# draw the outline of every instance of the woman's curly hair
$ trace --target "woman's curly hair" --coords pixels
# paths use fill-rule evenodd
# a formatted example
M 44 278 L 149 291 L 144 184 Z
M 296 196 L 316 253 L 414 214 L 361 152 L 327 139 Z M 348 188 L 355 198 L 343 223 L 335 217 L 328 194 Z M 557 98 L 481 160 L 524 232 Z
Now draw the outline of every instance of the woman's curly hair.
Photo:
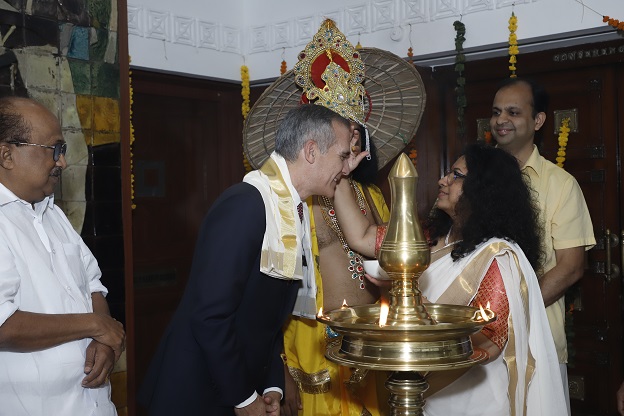
M 464 154 L 467 168 L 467 177 L 463 180 L 462 193 L 456 205 L 457 221 L 456 225 L 461 227 L 462 240 L 457 243 L 451 254 L 454 260 L 461 258 L 473 251 L 477 245 L 493 237 L 502 238 L 517 243 L 521 248 L 535 270 L 540 268 L 542 253 L 538 212 L 534 191 L 528 186 L 528 180 L 521 171 L 517 159 L 503 150 L 489 146 L 475 144 L 467 147 Z M 435 206 L 426 223 L 430 238 L 434 242 L 448 233 L 452 224 L 451 218 Z

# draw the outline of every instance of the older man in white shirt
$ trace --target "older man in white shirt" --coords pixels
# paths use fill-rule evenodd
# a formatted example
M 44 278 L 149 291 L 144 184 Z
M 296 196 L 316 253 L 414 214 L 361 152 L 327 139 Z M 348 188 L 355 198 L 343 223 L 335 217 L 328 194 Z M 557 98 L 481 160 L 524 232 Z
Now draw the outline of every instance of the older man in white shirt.
M 33 100 L 14 97 L 0 98 L 0 415 L 20 416 L 69 415 L 117 415 L 110 398 L 110 385 L 108 377 L 124 348 L 125 334 L 122 325 L 111 317 L 105 297 L 107 290 L 100 282 L 101 272 L 94 257 L 61 210 L 54 205 L 53 190 L 66 163 L 64 156 L 66 149 L 59 122 L 51 112 Z

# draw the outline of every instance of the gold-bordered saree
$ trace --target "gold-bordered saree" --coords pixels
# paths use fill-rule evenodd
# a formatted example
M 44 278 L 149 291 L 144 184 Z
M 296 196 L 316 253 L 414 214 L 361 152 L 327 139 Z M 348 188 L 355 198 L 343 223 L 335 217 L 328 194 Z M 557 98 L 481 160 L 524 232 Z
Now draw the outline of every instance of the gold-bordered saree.
M 501 239 L 491 239 L 475 248 L 474 252 L 454 262 L 449 253 L 434 261 L 419 279 L 419 287 L 430 302 L 468 305 L 478 292 L 481 281 L 494 260 L 498 263 L 508 300 L 510 311 L 508 320 L 509 338 L 498 358 L 488 364 L 475 366 L 454 382 L 428 398 L 424 409 L 427 416 L 470 415 L 550 416 L 568 415 L 565 402 L 558 361 L 537 278 L 529 262 L 517 244 Z

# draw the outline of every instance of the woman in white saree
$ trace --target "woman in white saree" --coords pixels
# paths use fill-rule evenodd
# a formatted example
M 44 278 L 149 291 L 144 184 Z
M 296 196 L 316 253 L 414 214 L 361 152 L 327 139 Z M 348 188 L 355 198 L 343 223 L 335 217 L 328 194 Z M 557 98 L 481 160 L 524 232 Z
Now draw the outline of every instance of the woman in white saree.
M 467 370 L 430 373 L 427 377 L 431 387 L 424 409 L 425 416 L 477 415 L 500 416 L 506 415 L 555 416 L 567 414 L 557 357 L 534 267 L 539 264 L 540 256 L 538 218 L 530 191 L 514 158 L 500 149 L 473 144 L 455 163 L 449 173 L 440 179 L 438 201 L 424 227 L 431 244 L 432 263 L 419 279 L 419 287 L 430 302 L 480 306 L 490 302 L 491 309 L 497 312 L 497 320 L 472 337 L 473 345 L 488 352 L 490 360 Z M 372 255 L 381 243 L 384 233 L 359 221 L 352 199 L 339 184 L 335 198 L 336 211 L 349 245 L 366 255 Z

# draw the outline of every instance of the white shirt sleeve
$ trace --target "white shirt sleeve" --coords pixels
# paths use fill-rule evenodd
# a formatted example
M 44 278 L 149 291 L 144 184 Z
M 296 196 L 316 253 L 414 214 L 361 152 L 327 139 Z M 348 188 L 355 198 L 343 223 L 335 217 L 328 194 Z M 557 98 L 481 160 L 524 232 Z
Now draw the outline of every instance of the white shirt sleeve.
M 235 406 L 237 408 L 241 408 L 245 407 L 249 405 L 255 401 L 258 396 L 258 393 L 254 391 L 253 393 L 248 399 L 241 403 Z

